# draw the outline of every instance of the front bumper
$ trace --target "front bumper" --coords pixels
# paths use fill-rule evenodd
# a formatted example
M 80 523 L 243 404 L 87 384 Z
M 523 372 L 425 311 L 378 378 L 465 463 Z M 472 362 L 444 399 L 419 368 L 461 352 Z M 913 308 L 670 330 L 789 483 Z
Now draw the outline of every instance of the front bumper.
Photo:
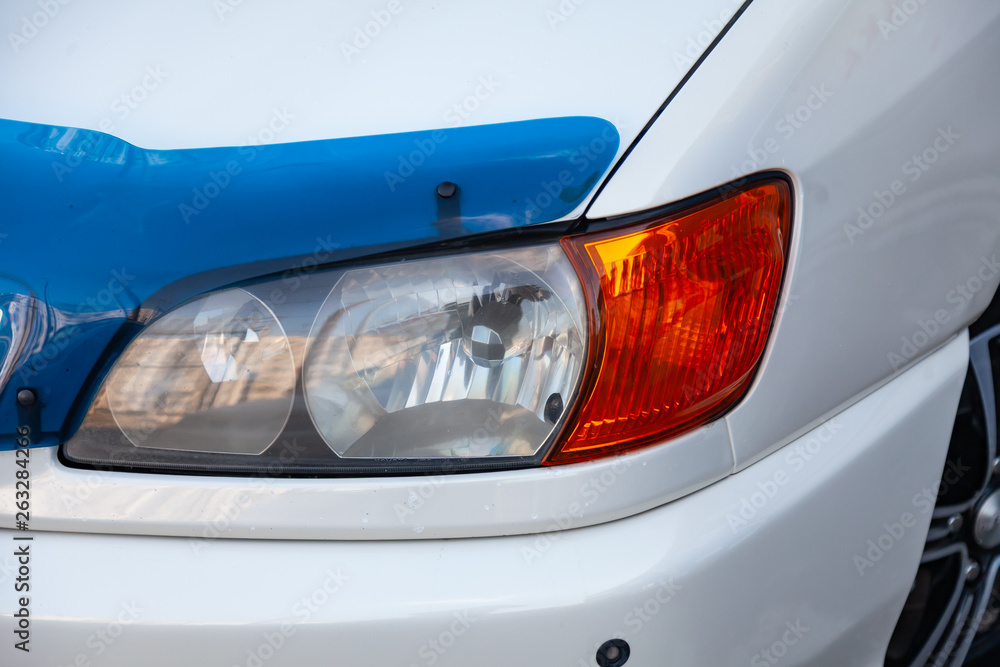
M 3 642 L 0 648 L 0 665 L 211 666 L 269 667 L 325 664 L 379 666 L 594 665 L 597 646 L 617 635 L 632 647 L 628 665 L 879 665 L 917 567 L 933 507 L 920 501 L 940 476 L 957 402 L 968 362 L 968 338 L 964 333 L 925 360 L 771 456 L 703 490 L 637 516 L 589 527 L 544 534 L 470 539 L 386 541 L 288 541 L 0 531 Z M 30 593 L 15 593 L 14 537 L 30 536 Z M 22 595 L 29 596 L 30 654 L 15 649 L 13 603 Z

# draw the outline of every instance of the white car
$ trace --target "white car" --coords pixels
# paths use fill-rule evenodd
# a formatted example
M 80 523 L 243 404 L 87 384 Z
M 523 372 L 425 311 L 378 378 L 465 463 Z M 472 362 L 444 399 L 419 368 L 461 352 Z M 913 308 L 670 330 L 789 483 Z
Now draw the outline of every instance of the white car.
M 725 0 L 603 3 L 574 0 L 305 2 L 8 0 L 0 10 L 5 41 L 0 74 L 0 665 L 277 667 L 294 665 L 439 666 L 993 665 L 1000 638 L 1000 492 L 995 383 L 1000 377 L 1000 261 L 1000 3 L 983 0 Z

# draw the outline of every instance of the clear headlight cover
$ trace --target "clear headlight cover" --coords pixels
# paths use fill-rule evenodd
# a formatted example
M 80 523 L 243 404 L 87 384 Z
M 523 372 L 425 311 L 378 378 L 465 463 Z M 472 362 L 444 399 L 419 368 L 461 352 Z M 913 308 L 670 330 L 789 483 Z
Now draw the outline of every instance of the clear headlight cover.
M 343 275 L 320 310 L 309 336 L 311 345 L 304 367 L 305 398 L 317 431 L 338 456 L 370 458 L 395 457 L 445 458 L 458 457 L 533 456 L 547 441 L 577 385 L 586 349 L 582 300 L 573 269 L 555 248 L 401 263 L 348 271 Z
M 588 346 L 586 305 L 579 279 L 561 247 L 548 245 L 307 273 L 211 293 L 169 312 L 149 324 L 123 351 L 99 388 L 78 432 L 64 447 L 66 459 L 83 464 L 244 473 L 266 471 L 276 474 L 398 473 L 538 464 L 559 431 L 579 388 Z
M 104 383 L 111 415 L 127 439 L 136 447 L 159 449 L 258 455 L 274 442 L 283 429 L 291 411 L 295 384 L 295 369 L 288 340 L 273 313 L 256 297 L 238 288 L 204 297 L 181 307 L 150 325 L 124 352 Z

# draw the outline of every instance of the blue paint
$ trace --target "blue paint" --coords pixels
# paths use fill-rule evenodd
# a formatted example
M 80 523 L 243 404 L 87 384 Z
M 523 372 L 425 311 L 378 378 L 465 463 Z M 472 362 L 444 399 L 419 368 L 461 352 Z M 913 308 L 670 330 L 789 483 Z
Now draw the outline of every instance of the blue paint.
M 41 396 L 41 433 L 34 435 L 35 444 L 55 445 L 71 435 L 70 417 L 91 374 L 99 374 L 98 362 L 128 319 L 141 309 L 160 313 L 193 296 L 239 281 L 303 266 L 303 262 L 328 263 L 385 250 L 558 219 L 575 210 L 609 167 L 620 142 L 613 124 L 593 117 L 567 117 L 463 128 L 273 145 L 171 150 L 143 149 L 101 132 L 0 120 L 0 200 L 3 213 L 0 240 L 0 370 L 0 431 L 0 449 L 11 449 L 18 420 L 16 390 L 29 385 Z M 460 186 L 461 225 L 438 228 L 436 185 L 448 179 Z

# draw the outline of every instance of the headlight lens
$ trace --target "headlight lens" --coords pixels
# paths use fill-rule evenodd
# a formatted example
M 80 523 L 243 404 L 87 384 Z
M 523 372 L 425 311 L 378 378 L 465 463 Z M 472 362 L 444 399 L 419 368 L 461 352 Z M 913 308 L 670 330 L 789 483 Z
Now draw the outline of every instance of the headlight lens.
M 439 466 L 442 459 L 484 467 L 536 464 L 558 431 L 579 384 L 589 344 L 585 302 L 579 279 L 559 244 L 443 257 L 324 272 L 216 292 L 169 312 L 145 328 L 122 353 L 98 393 L 80 429 L 64 450 L 68 459 L 84 463 L 241 472 L 263 468 L 284 473 L 395 472 Z
M 582 299 L 572 267 L 555 246 L 508 253 L 399 263 L 349 271 L 343 275 L 320 310 L 309 336 L 312 344 L 303 369 L 306 401 L 317 430 L 331 449 L 341 457 L 468 457 L 533 456 L 546 441 L 563 412 L 550 407 L 569 399 L 577 385 L 586 349 Z
M 260 454 L 278 438 L 290 414 L 295 386 L 295 369 L 288 339 L 276 317 L 261 300 L 239 288 L 212 294 L 181 307 L 151 324 L 122 355 L 104 383 L 110 412 L 123 434 L 135 447 L 240 454 Z

